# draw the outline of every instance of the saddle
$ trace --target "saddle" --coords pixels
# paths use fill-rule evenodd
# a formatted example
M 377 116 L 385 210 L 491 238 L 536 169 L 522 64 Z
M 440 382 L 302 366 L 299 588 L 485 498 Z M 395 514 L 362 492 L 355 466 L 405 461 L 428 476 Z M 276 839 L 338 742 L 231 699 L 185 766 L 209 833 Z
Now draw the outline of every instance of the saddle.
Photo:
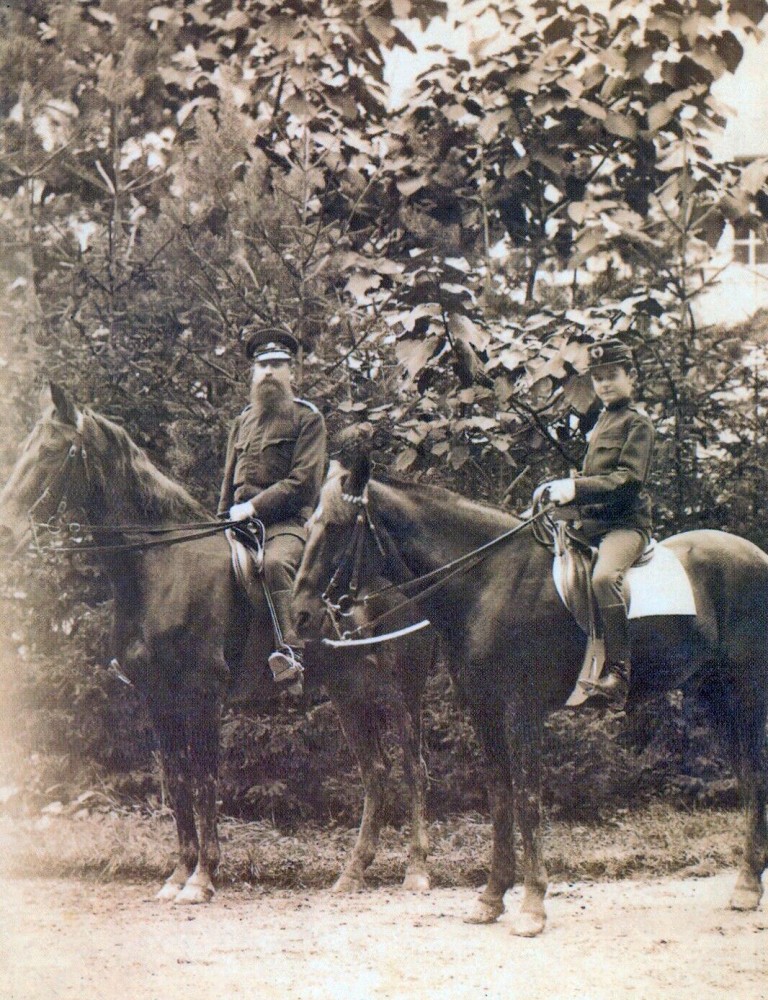
M 582 681 L 595 682 L 600 676 L 606 659 L 599 612 L 592 586 L 592 572 L 598 551 L 566 521 L 558 521 L 553 530 L 554 551 L 553 577 L 556 588 L 564 604 L 589 639 L 578 681 L 566 704 L 571 707 L 580 705 L 587 697 Z M 624 597 L 630 619 L 660 615 L 696 615 L 695 597 L 686 571 L 672 550 L 652 540 L 624 576 Z

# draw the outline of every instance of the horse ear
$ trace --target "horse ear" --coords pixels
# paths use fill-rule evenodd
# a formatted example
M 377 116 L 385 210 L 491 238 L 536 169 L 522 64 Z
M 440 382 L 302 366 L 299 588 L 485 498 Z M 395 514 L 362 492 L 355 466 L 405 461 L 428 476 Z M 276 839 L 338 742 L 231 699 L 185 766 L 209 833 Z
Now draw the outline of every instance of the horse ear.
M 346 483 L 346 492 L 354 496 L 361 496 L 368 482 L 371 472 L 371 466 L 369 457 L 367 453 L 360 451 L 354 459 L 351 465 Z
M 52 400 L 57 412 L 58 417 L 62 422 L 70 424 L 77 427 L 79 424 L 80 414 L 74 401 L 67 391 L 54 382 L 50 382 L 49 386 Z

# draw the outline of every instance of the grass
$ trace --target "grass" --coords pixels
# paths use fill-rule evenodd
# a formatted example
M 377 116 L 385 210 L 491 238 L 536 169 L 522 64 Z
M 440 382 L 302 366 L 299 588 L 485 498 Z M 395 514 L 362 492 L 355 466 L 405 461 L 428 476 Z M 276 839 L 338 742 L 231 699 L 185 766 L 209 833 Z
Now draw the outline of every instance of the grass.
M 707 875 L 740 862 L 743 822 L 740 812 L 721 810 L 682 811 L 662 802 L 643 810 L 620 813 L 612 821 L 598 825 L 550 823 L 543 844 L 551 881 L 611 880 L 672 874 Z M 170 814 L 148 816 L 125 810 L 81 811 L 75 816 L 48 816 L 27 820 L 0 820 L 0 859 L 7 874 L 77 877 L 108 881 L 119 880 L 160 881 L 169 873 L 176 832 Z M 305 827 L 288 834 L 265 822 L 250 823 L 224 818 L 220 826 L 223 856 L 218 878 L 221 885 L 256 884 L 284 888 L 320 888 L 332 885 L 355 841 L 355 829 Z M 434 886 L 476 886 L 483 883 L 490 854 L 490 826 L 481 816 L 469 815 L 430 824 L 430 870 Z M 407 830 L 384 829 L 378 855 L 369 873 L 370 885 L 396 885 L 404 875 Z

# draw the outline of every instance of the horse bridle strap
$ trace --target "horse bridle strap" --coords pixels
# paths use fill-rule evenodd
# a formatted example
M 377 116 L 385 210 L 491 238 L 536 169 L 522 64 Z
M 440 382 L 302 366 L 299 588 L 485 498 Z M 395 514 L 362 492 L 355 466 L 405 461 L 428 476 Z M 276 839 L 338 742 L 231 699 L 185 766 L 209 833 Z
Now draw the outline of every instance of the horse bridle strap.
M 68 505 L 71 474 L 70 465 L 79 457 L 86 467 L 86 451 L 83 443 L 82 430 L 78 427 L 77 436 L 77 441 L 71 444 L 59 468 L 52 474 L 39 495 L 29 508 L 27 512 L 31 533 L 37 545 L 36 524 L 34 517 L 35 510 L 49 497 L 53 497 L 56 493 L 54 513 L 50 515 L 45 523 L 49 531 L 53 532 L 56 520 L 61 517 Z
M 379 550 L 386 559 L 394 553 L 400 567 L 405 569 L 410 578 L 402 582 L 391 584 L 358 600 L 352 594 L 352 586 L 346 596 L 353 602 L 364 605 L 394 589 L 403 591 L 429 580 L 434 580 L 429 586 L 382 613 L 372 620 L 343 635 L 340 641 L 349 644 L 363 642 L 350 638 L 364 629 L 371 629 L 415 603 L 423 600 L 458 575 L 473 568 L 485 559 L 493 548 L 507 541 L 551 512 L 556 505 L 550 504 L 542 507 L 509 530 L 472 550 L 428 572 L 415 577 L 410 573 L 390 536 L 385 532 L 383 542 L 370 513 L 367 496 L 348 497 L 344 494 L 343 499 L 361 506 L 348 552 L 360 531 L 360 527 L 368 526 L 374 537 Z M 344 555 L 322 597 L 331 614 L 339 609 L 338 605 L 331 604 L 328 598 L 331 584 L 336 582 L 345 561 Z M 383 641 L 405 633 L 401 630 L 374 640 Z M 415 627 L 421 628 L 428 622 L 424 621 Z M 334 641 L 328 640 L 329 646 Z

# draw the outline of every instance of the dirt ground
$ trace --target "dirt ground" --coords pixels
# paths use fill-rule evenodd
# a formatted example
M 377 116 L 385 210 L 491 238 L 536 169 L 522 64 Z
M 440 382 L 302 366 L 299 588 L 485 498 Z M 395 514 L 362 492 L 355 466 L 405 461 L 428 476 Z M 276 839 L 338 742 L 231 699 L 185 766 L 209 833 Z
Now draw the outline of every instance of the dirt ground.
M 4 1000 L 114 1000 L 208 1000 L 212 997 L 294 1000 L 540 1000 L 682 1000 L 742 1000 L 768 1000 L 768 911 L 765 900 L 757 913 L 736 913 L 725 908 L 736 873 L 730 872 L 709 878 L 554 885 L 548 902 L 549 928 L 534 940 L 511 937 L 508 913 L 492 926 L 471 926 L 461 922 L 475 894 L 469 889 L 439 889 L 423 895 L 380 889 L 343 898 L 324 891 L 222 890 L 209 906 L 188 908 L 156 903 L 150 885 L 92 884 L 76 880 L 3 878 L 0 920 L 0 997 Z M 507 895 L 508 908 L 517 906 L 517 892 Z

